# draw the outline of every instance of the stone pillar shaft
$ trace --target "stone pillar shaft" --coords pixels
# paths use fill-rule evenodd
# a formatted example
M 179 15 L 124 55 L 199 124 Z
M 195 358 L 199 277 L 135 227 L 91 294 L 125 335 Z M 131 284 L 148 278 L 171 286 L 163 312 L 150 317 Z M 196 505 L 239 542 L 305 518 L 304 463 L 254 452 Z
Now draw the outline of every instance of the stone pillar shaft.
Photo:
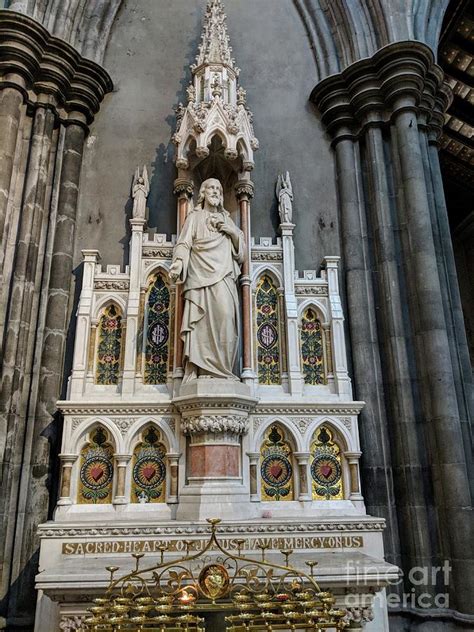
M 48 438 L 47 428 L 51 425 L 58 394 L 62 388 L 67 325 L 70 308 L 70 292 L 71 288 L 78 190 L 85 131 L 81 115 L 76 112 L 76 118 L 66 125 L 61 155 L 57 162 L 61 165 L 59 179 L 57 209 L 53 231 L 54 235 L 49 276 L 49 285 L 45 310 L 41 360 L 39 372 L 37 399 L 30 402 L 30 418 L 32 431 L 28 435 L 25 445 L 25 452 L 31 465 L 22 471 L 20 503 L 20 514 L 25 517 L 17 523 L 16 536 L 20 541 L 23 532 L 33 531 L 38 509 L 48 505 L 51 491 L 48 487 L 48 478 L 56 457 L 55 447 Z M 20 565 L 31 556 L 38 542 L 34 540 L 24 540 L 23 550 L 17 549 L 17 556 L 21 557 Z M 67 476 L 73 463 L 66 459 L 63 463 L 63 473 Z M 61 493 L 61 497 L 70 495 Z
M 128 301 L 124 350 L 124 359 L 122 385 L 122 392 L 133 394 L 135 387 L 137 356 L 137 340 L 139 329 L 140 307 L 140 282 L 142 253 L 143 233 L 146 220 L 133 217 L 130 222 L 132 232 L 130 242 L 130 281 Z
M 116 466 L 115 471 L 116 483 L 113 504 L 127 504 L 126 491 L 126 481 L 127 465 L 131 458 L 131 455 L 115 455 L 114 457 Z
M 1 166 L 0 175 L 0 271 L 3 267 L 3 261 L 5 246 L 4 240 L 7 234 L 4 231 L 10 194 L 10 189 L 13 172 L 15 154 L 23 107 L 24 96 L 19 87 L 25 85 L 21 77 L 17 77 L 20 83 L 18 87 L 4 86 L 0 93 L 0 162 Z M 3 80 L 9 82 L 10 79 L 8 75 Z
M 422 455 L 426 454 L 426 448 L 420 441 L 412 389 L 408 337 L 410 330 L 407 326 L 402 301 L 392 208 L 390 199 L 389 180 L 385 159 L 382 132 L 380 126 L 369 126 L 366 132 L 365 139 L 368 185 L 370 223 L 373 231 L 374 253 L 377 269 L 378 296 L 383 297 L 378 301 L 379 321 L 384 341 L 380 348 L 384 369 L 384 380 L 387 386 L 385 395 L 390 408 L 393 432 L 396 436 L 392 449 L 396 460 L 394 481 L 398 506 L 406 508 L 399 513 L 399 521 L 402 532 L 411 532 L 413 537 L 403 542 L 403 551 L 410 566 L 420 566 L 431 563 L 430 543 L 425 536 L 429 528 L 429 518 L 425 502 L 426 492 L 424 488 L 425 472 L 427 464 L 422 461 Z
M 2 483 L 2 492 L 0 496 L 0 512 L 3 516 L 4 526 L 0 529 L 1 539 L 0 549 L 4 558 L 3 587 L 5 591 L 9 581 L 9 571 L 14 534 L 21 466 L 26 428 L 26 410 L 37 331 L 37 318 L 40 294 L 42 263 L 44 259 L 48 217 L 47 205 L 51 153 L 53 149 L 54 113 L 50 108 L 39 105 L 35 111 L 30 153 L 25 180 L 24 195 L 16 251 L 16 258 L 11 285 L 11 297 L 3 359 L 0 410 L 6 429 L 0 450 L 2 468 L 6 475 Z
M 436 257 L 416 113 L 404 100 L 403 107 L 394 116 L 396 141 L 400 158 L 401 175 L 403 183 L 407 237 L 403 245 L 405 259 L 411 271 L 407 278 L 410 304 L 415 332 L 415 347 L 419 375 L 423 386 L 422 403 L 430 449 L 434 457 L 432 463 L 435 497 L 441 523 L 456 522 L 457 529 L 446 528 L 441 531 L 444 550 L 449 550 L 452 558 L 454 583 L 457 603 L 468 611 L 472 606 L 469 583 L 466 579 L 466 573 L 473 577 L 474 565 L 473 539 L 458 538 L 459 532 L 469 533 L 472 524 L 471 501 L 458 405 L 438 268 Z
M 393 493 L 392 466 L 390 454 L 387 418 L 376 322 L 375 307 L 371 277 L 367 231 L 360 179 L 359 151 L 348 130 L 342 129 L 340 139 L 335 146 L 341 217 L 341 232 L 344 254 L 345 278 L 354 370 L 354 378 L 357 397 L 366 402 L 360 417 L 361 442 L 364 447 L 364 460 L 362 470 L 363 484 L 368 489 L 378 489 L 378 494 L 367 507 L 372 515 L 381 515 L 387 519 L 386 548 L 388 559 L 398 562 L 399 546 L 395 499 Z
M 72 468 L 78 457 L 77 455 L 66 454 L 59 455 L 62 467 L 61 472 L 61 476 L 60 497 L 58 501 L 58 505 L 69 505 L 72 503 L 71 496 L 71 484 Z
M 457 392 L 457 397 L 462 431 L 464 439 L 465 454 L 469 472 L 474 473 L 473 455 L 470 448 L 471 440 L 471 423 L 474 418 L 474 394 L 472 370 L 467 339 L 457 273 L 441 174 L 438 151 L 435 141 L 430 140 L 426 130 L 421 131 L 421 146 L 423 153 L 426 177 L 428 186 L 432 193 L 431 211 L 433 232 L 438 262 L 448 336 L 450 341 L 451 359 Z M 472 483 L 471 490 L 474 496 L 474 476 L 469 476 Z
M 169 494 L 167 500 L 167 504 L 177 504 L 179 501 L 179 464 L 180 454 L 168 453 L 167 458 L 169 466 L 169 474 L 170 478 L 169 489 Z
M 258 485 L 258 467 L 260 459 L 260 453 L 247 453 L 249 460 L 249 465 L 250 473 L 249 471 L 250 485 L 250 501 L 256 502 L 260 500 L 259 496 Z
M 311 454 L 308 452 L 295 452 L 294 456 L 297 460 L 298 469 L 299 475 L 299 491 L 298 500 L 300 501 L 307 502 L 312 500 L 311 486 L 308 475 L 308 465 Z

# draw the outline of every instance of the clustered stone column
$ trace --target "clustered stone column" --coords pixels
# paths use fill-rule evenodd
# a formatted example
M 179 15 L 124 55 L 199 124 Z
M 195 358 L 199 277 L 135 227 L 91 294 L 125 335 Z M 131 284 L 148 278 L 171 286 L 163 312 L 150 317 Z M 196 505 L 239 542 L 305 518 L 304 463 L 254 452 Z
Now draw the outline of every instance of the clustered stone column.
M 60 477 L 52 477 L 56 455 L 59 432 L 55 405 L 63 385 L 63 365 L 70 304 L 74 239 L 79 182 L 84 142 L 88 129 L 103 97 L 113 87 L 108 74 L 98 65 L 82 58 L 72 46 L 49 35 L 48 31 L 29 17 L 10 11 L 0 11 L 0 55 L 2 62 L 0 73 L 0 288 L 0 340 L 6 342 L 2 350 L 0 413 L 3 428 L 0 455 L 3 476 L 0 493 L 0 555 L 2 559 L 0 629 L 11 618 L 33 615 L 33 582 L 36 571 L 36 526 L 47 518 L 52 490 Z M 67 496 L 70 483 L 70 462 L 66 459 L 63 465 L 61 496 Z
M 333 140 L 339 193 L 342 245 L 356 395 L 367 403 L 361 415 L 362 473 L 370 513 L 384 516 L 388 522 L 386 549 L 389 559 L 407 570 L 416 566 L 430 567 L 450 558 L 453 568 L 451 591 L 453 609 L 472 613 L 474 565 L 472 527 L 469 475 L 472 465 L 468 455 L 467 422 L 472 413 L 467 395 L 472 387 L 465 336 L 436 146 L 442 123 L 442 112 L 449 102 L 449 92 L 429 47 L 417 42 L 403 42 L 384 47 L 374 55 L 321 82 L 311 95 Z M 350 461 L 352 494 L 359 492 L 356 454 Z M 421 586 L 421 593 L 437 589 L 433 586 Z

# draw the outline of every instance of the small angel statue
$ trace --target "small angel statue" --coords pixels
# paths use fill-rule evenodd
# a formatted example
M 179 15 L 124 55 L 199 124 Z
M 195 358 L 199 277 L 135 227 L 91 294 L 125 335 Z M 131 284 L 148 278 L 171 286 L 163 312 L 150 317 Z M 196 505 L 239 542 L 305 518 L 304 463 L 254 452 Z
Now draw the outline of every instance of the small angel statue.
M 134 219 L 146 219 L 146 202 L 149 191 L 149 184 L 146 166 L 144 166 L 141 175 L 140 172 L 139 167 L 137 167 L 132 184 L 132 188 L 133 208 L 132 215 Z
M 278 175 L 276 187 L 276 194 L 279 204 L 280 223 L 292 223 L 292 210 L 293 192 L 289 173 L 288 171 L 283 175 Z

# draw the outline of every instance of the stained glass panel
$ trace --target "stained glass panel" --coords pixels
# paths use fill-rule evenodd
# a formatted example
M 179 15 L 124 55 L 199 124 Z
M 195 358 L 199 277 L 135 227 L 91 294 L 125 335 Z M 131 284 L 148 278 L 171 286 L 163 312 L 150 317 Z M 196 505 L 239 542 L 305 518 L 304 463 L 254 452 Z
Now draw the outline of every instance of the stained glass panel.
M 147 308 L 145 339 L 146 340 L 145 355 L 144 382 L 148 384 L 163 384 L 167 382 L 169 352 L 170 330 L 170 294 L 169 289 L 162 276 L 158 274 L 149 290 Z
M 261 454 L 260 468 L 261 476 L 261 498 L 265 501 L 274 501 L 293 500 L 293 479 L 292 450 L 283 430 L 278 424 L 273 424 L 267 431 L 260 450 Z
M 119 310 L 116 306 L 112 304 L 105 309 L 100 319 L 98 330 L 98 341 L 96 371 L 96 383 L 104 385 L 113 385 L 118 383 L 120 371 L 120 363 L 122 336 L 122 318 Z
M 278 295 L 276 288 L 269 276 L 264 275 L 261 279 L 258 285 L 256 295 L 256 326 L 257 348 L 258 382 L 262 384 L 271 385 L 278 385 L 281 381 L 279 332 Z
M 112 489 L 114 469 L 113 460 L 114 450 L 108 440 L 108 435 L 105 429 L 99 425 L 91 434 L 88 442 L 81 451 L 79 480 L 78 491 L 78 503 L 83 504 L 101 504 L 110 503 L 112 499 Z
M 166 467 L 165 460 L 166 450 L 160 439 L 158 432 L 152 425 L 143 434 L 142 440 L 137 446 L 134 451 L 132 467 L 132 492 L 131 496 L 134 503 L 165 502 L 166 476 Z
M 334 441 L 332 431 L 326 426 L 322 426 L 314 434 L 311 446 L 311 460 L 312 496 L 314 500 L 335 500 L 344 498 L 342 467 L 341 452 L 339 445 Z
M 323 347 L 323 335 L 321 323 L 317 316 L 316 311 L 311 307 L 306 309 L 303 315 L 301 325 L 301 350 L 303 374 L 305 383 L 311 385 L 325 384 L 324 350 Z

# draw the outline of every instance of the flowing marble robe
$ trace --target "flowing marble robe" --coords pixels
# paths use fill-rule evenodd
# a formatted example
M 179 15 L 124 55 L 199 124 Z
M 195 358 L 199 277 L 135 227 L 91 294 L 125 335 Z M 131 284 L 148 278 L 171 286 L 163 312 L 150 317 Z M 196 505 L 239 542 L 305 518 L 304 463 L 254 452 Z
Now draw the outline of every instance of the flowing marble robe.
M 238 379 L 233 373 L 238 347 L 238 327 L 239 307 L 237 289 L 237 281 L 240 274 L 240 266 L 244 257 L 244 234 L 239 230 L 238 249 L 234 247 L 232 240 L 229 236 L 217 230 L 213 224 L 218 221 L 224 221 L 235 226 L 228 212 L 223 209 L 217 212 L 211 212 L 197 206 L 187 217 L 175 248 L 173 260 L 182 259 L 183 266 L 179 281 L 183 284 L 184 307 L 181 334 L 184 345 L 184 363 L 185 373 L 183 381 L 187 381 L 199 375 L 220 378 Z

